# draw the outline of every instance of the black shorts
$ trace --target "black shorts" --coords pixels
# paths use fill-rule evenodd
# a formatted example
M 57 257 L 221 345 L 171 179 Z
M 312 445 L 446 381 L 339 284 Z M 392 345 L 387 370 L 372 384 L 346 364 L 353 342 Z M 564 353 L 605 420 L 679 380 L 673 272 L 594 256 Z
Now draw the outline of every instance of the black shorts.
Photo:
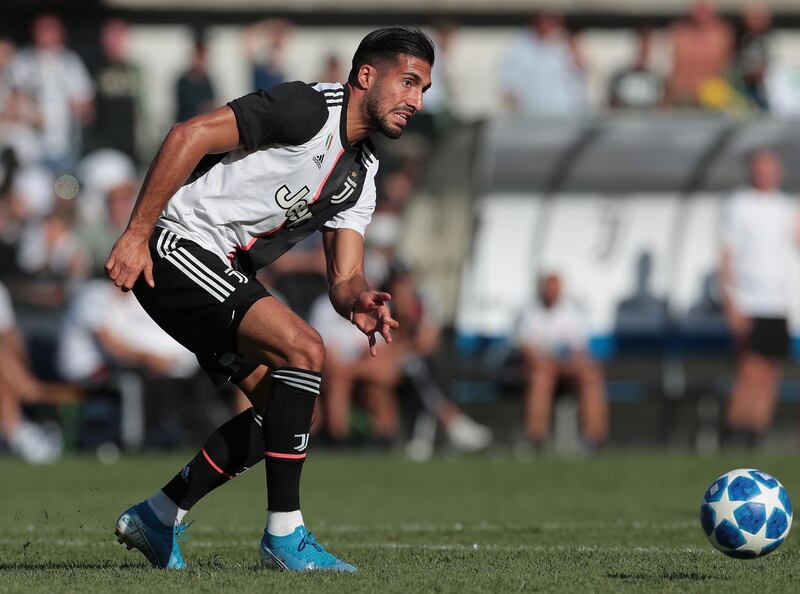
M 786 318 L 768 318 L 756 317 L 751 320 L 751 328 L 746 343 L 749 350 L 770 359 L 782 359 L 788 356 L 790 348 L 790 340 Z
M 150 288 L 141 276 L 132 289 L 145 310 L 162 329 L 197 356 L 200 365 L 216 385 L 230 381 L 236 383 L 245 379 L 259 364 L 236 353 L 236 332 L 245 314 L 257 300 L 271 295 L 259 281 L 234 270 L 217 256 L 194 242 L 180 237 L 165 229 L 157 227 L 149 241 L 150 252 L 153 260 L 153 277 L 156 288 Z

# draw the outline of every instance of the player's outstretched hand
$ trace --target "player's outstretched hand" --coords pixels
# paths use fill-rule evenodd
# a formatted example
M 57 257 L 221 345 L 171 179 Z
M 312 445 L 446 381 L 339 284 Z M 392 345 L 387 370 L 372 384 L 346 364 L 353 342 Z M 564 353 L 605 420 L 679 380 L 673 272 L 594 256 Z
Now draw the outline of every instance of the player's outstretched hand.
M 143 238 L 126 231 L 116 242 L 105 264 L 106 273 L 116 286 L 123 291 L 127 291 L 131 289 L 141 274 L 144 274 L 144 279 L 152 289 L 155 285 L 152 271 L 153 265 L 148 245 L 148 238 Z
M 393 319 L 386 303 L 391 300 L 391 295 L 385 292 L 369 291 L 361 294 L 357 299 L 353 310 L 352 323 L 367 336 L 372 357 L 377 355 L 376 340 L 375 334 L 379 332 L 387 343 L 392 343 L 391 330 L 399 327 L 399 323 Z

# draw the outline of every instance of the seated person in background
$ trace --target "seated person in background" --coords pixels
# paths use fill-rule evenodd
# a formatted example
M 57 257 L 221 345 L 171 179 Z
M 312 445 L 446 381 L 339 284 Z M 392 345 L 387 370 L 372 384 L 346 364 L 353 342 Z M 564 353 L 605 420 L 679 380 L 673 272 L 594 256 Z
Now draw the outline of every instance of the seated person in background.
M 369 356 L 360 333 L 351 323 L 338 315 L 331 305 L 327 296 L 323 295 L 316 300 L 311 309 L 309 322 L 322 336 L 327 347 L 323 374 L 324 378 L 322 400 L 324 429 L 327 435 L 333 443 L 345 443 L 351 438 L 351 409 L 354 400 L 359 399 L 370 417 L 373 435 L 378 441 L 387 442 L 396 439 L 399 428 L 399 412 L 395 396 L 391 389 L 400 379 L 394 360 L 390 358 L 388 352 L 391 345 L 385 345 L 380 357 L 374 358 Z M 378 388 L 361 386 L 374 376 L 383 380 Z M 385 384 L 388 389 L 380 389 Z
M 26 461 L 32 463 L 53 463 L 62 453 L 62 444 L 60 432 L 50 431 L 24 418 L 22 411 L 23 404 L 41 401 L 45 395 L 46 388 L 32 374 L 28 365 L 26 349 L 21 335 L 17 327 L 10 299 L 5 286 L 0 283 L 0 433 L 5 439 L 11 451 Z
M 637 109 L 641 110 L 656 109 L 663 106 L 664 98 L 664 82 L 661 76 L 650 68 L 650 60 L 652 41 L 652 33 L 650 29 L 642 28 L 637 31 L 637 44 L 636 57 L 634 63 L 614 73 L 609 84 L 609 106 L 614 109 Z
M 197 358 L 168 335 L 147 315 L 131 292 L 121 292 L 104 280 L 92 280 L 82 285 L 71 300 L 60 332 L 57 359 L 59 373 L 66 379 L 102 393 L 120 391 L 120 372 L 134 372 L 140 377 L 144 400 L 146 436 L 149 445 L 166 446 L 186 445 L 180 442 L 197 438 L 197 433 L 208 428 L 206 424 L 220 420 L 207 418 L 218 411 L 209 405 L 212 401 L 195 380 L 198 367 Z M 192 394 L 192 409 L 180 409 L 180 397 L 184 391 Z M 227 410 L 218 415 L 228 414 Z
M 443 426 L 451 445 L 466 452 L 486 448 L 491 440 L 491 432 L 468 417 L 454 404 L 448 400 L 433 378 L 427 358 L 437 350 L 440 342 L 440 327 L 431 314 L 431 310 L 420 295 L 413 277 L 407 268 L 395 260 L 390 267 L 384 289 L 392 295 L 392 315 L 401 325 L 393 335 L 393 342 L 386 345 L 380 358 L 369 357 L 359 333 L 345 320 L 335 315 L 326 298 L 320 298 L 312 310 L 312 324 L 322 335 L 328 345 L 325 368 L 325 418 L 329 435 L 336 440 L 346 439 L 349 432 L 349 413 L 354 389 L 358 387 L 373 418 L 376 434 L 385 439 L 394 439 L 398 433 L 400 421 L 396 393 L 402 382 L 407 379 L 423 408 Z M 432 444 L 427 442 L 425 456 L 415 452 L 420 458 L 429 455 Z
M 195 357 L 171 338 L 153 322 L 130 293 L 120 292 L 103 280 L 93 280 L 85 283 L 75 294 L 65 317 L 59 341 L 58 364 L 61 375 L 70 381 L 87 382 L 100 380 L 112 369 L 135 369 L 154 377 L 190 377 L 198 369 Z
M 525 431 L 527 439 L 537 447 L 543 444 L 549 435 L 552 407 L 558 380 L 563 377 L 575 382 L 578 392 L 582 431 L 585 442 L 591 447 L 601 446 L 606 439 L 608 431 L 608 411 L 602 371 L 599 364 L 591 357 L 588 348 L 588 328 L 576 305 L 569 300 L 562 297 L 562 284 L 559 274 L 549 272 L 540 279 L 538 299 L 524 310 L 517 332 L 516 340 L 522 354 L 527 385 L 525 397 Z

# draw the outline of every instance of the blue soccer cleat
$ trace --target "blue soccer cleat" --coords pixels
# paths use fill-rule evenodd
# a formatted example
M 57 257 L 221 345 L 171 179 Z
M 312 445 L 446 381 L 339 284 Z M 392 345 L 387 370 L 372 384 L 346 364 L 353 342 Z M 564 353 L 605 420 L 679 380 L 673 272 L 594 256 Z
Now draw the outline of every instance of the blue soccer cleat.
M 156 567 L 171 569 L 183 569 L 188 566 L 183 559 L 177 541 L 186 539 L 184 532 L 190 525 L 182 523 L 172 528 L 163 525 L 159 520 L 146 502 L 142 502 L 123 512 L 117 521 L 115 531 L 118 541 L 129 549 L 136 548 Z
M 260 545 L 262 563 L 266 568 L 295 571 L 324 571 L 357 572 L 356 567 L 339 559 L 325 550 L 323 546 L 315 542 L 313 533 L 307 532 L 304 526 L 298 526 L 292 534 L 282 537 L 273 536 L 265 532 Z

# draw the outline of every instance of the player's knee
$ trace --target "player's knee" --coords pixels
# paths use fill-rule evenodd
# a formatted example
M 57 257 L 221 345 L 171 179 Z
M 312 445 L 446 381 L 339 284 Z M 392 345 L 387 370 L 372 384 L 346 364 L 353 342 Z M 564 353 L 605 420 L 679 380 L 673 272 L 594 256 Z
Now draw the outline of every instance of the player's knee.
M 308 328 L 294 343 L 293 347 L 287 355 L 287 362 L 288 366 L 320 372 L 322 371 L 325 358 L 325 347 L 321 337 L 315 330 Z

